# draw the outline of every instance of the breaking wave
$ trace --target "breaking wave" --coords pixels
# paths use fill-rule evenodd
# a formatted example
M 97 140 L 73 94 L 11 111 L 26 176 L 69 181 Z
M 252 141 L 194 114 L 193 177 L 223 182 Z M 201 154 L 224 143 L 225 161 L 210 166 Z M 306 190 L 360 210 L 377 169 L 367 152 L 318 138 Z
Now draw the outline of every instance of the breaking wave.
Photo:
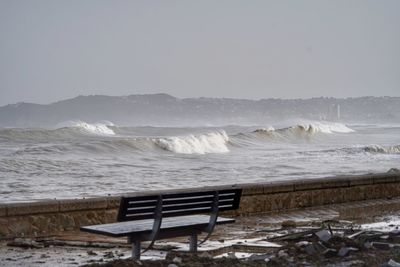
M 15 141 L 46 141 L 46 145 L 40 143 L 15 152 L 20 153 L 42 154 L 49 153 L 64 153 L 71 151 L 97 153 L 116 153 L 120 152 L 133 153 L 137 151 L 153 151 L 162 150 L 175 153 L 186 154 L 227 153 L 234 147 L 262 147 L 264 143 L 275 142 L 295 142 L 312 138 L 315 134 L 348 133 L 354 131 L 341 123 L 324 124 L 320 123 L 300 124 L 290 127 L 276 129 L 272 127 L 258 129 L 254 131 L 243 131 L 237 134 L 229 135 L 223 130 L 214 130 L 208 133 L 188 134 L 179 135 L 175 132 L 170 136 L 150 136 L 140 128 L 128 127 L 118 127 L 108 122 L 91 124 L 81 121 L 65 123 L 56 129 L 0 129 L 0 139 Z M 368 152 L 381 153 L 389 148 L 371 147 L 364 150 Z M 394 147 L 387 151 L 394 151 L 398 151 L 400 147 Z M 188 128 L 183 130 L 193 133 L 193 129 Z
M 264 137 L 268 137 L 276 139 L 309 139 L 314 135 L 320 133 L 328 134 L 337 133 L 350 133 L 355 131 L 343 124 L 339 123 L 320 123 L 316 122 L 308 124 L 300 124 L 293 126 L 284 128 L 276 129 L 272 127 L 266 128 L 261 128 L 254 131 L 253 130 L 253 134 L 260 135 Z
M 111 123 L 107 124 L 99 123 L 91 124 L 84 122 L 78 121 L 80 122 L 70 122 L 62 124 L 59 128 L 53 129 L 48 129 L 14 128 L 0 129 L 0 139 L 13 140 L 17 141 L 20 140 L 34 140 L 41 141 L 56 140 L 60 140 L 69 139 L 81 136 L 114 136 L 115 134 L 114 130 L 110 127 L 113 127 Z
M 83 131 L 81 132 L 97 135 L 115 135 L 115 132 L 108 126 L 114 126 L 111 122 L 105 123 L 98 123 L 90 124 L 82 121 L 78 121 L 76 122 L 71 122 L 66 124 L 70 124 L 66 127 L 68 128 L 70 127 L 81 131 Z
M 371 153 L 392 154 L 400 154 L 400 145 L 390 146 L 385 146 L 373 145 L 369 145 L 371 146 L 366 146 L 362 148 L 363 151 Z
M 222 153 L 230 152 L 227 145 L 228 144 L 229 138 L 225 131 L 215 132 L 206 134 L 198 135 L 191 135 L 179 137 L 158 138 L 154 140 L 156 145 L 165 150 L 177 153 L 190 154 Z

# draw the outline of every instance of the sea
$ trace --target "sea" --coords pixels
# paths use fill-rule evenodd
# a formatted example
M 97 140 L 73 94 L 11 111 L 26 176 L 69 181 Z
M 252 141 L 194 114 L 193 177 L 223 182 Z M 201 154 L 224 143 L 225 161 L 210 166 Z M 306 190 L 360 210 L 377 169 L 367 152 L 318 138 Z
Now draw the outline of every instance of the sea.
M 236 125 L 197 127 L 131 127 L 115 125 L 111 122 L 91 123 L 80 121 L 66 122 L 50 128 L 0 128 L 0 203 L 36 201 L 54 199 L 76 199 L 125 194 L 138 191 L 252 183 L 266 183 L 285 180 L 302 180 L 340 175 L 376 173 L 386 172 L 393 168 L 400 168 L 400 125 L 388 124 L 363 124 L 306 120 L 281 122 L 269 125 Z

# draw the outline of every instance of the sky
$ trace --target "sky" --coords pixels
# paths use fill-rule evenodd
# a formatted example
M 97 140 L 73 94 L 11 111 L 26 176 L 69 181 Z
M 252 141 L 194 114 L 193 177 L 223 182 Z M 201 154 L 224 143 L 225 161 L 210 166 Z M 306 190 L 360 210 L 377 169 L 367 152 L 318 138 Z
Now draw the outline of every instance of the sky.
M 315 97 L 400 96 L 400 1 L 396 0 L 274 0 L 240 0 L 201 0 L 161 1 L 84 0 L 80 1 L 60 0 L 0 0 L 0 105 L 19 102 L 48 103 L 81 95 L 122 95 L 156 93 L 167 93 L 177 97 L 225 97 L 254 99 L 267 98 L 306 98 Z

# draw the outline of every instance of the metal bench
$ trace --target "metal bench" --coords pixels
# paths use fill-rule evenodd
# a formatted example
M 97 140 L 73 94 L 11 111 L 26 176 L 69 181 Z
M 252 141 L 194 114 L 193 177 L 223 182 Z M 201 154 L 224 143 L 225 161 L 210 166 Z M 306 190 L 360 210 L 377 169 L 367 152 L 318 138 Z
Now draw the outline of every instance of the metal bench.
M 115 237 L 128 236 L 128 243 L 132 243 L 132 259 L 140 259 L 142 241 L 150 241 L 149 245 L 142 253 L 151 248 L 156 240 L 184 236 L 190 236 L 190 251 L 195 252 L 198 245 L 206 241 L 210 236 L 216 224 L 223 224 L 236 222 L 231 218 L 226 218 L 218 217 L 219 211 L 238 210 L 242 189 L 229 189 L 225 190 L 182 193 L 171 193 L 155 195 L 130 197 L 122 197 L 120 204 L 119 211 L 116 223 L 87 226 L 79 228 L 83 231 Z M 202 242 L 198 243 L 197 235 L 204 232 L 207 234 L 205 238 Z

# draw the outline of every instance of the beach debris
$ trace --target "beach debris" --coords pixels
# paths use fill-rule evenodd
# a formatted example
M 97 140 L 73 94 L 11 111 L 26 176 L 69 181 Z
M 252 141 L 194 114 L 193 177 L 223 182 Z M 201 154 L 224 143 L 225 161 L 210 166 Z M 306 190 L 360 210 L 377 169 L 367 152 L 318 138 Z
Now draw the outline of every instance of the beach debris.
M 282 228 L 293 228 L 297 226 L 297 225 L 296 221 L 292 220 L 286 220 L 282 222 L 281 225 Z
M 351 251 L 358 251 L 358 249 L 357 248 L 349 247 L 342 247 L 338 252 L 338 256 L 343 257 L 344 257 L 348 256 Z
M 319 227 L 318 229 L 314 229 L 302 231 L 290 233 L 279 236 L 269 238 L 269 240 L 277 241 L 294 240 L 298 240 L 304 237 L 304 236 L 313 234 L 321 229 Z
M 181 264 L 182 262 L 182 258 L 180 257 L 174 257 L 173 260 L 174 263 Z
M 328 242 L 331 238 L 332 236 L 331 231 L 326 230 L 322 230 L 315 233 L 315 234 L 320 240 L 324 242 Z
M 15 238 L 14 240 L 6 244 L 9 246 L 19 247 L 26 248 L 43 248 L 44 246 L 43 244 L 35 241 L 35 240 L 27 238 Z
M 105 252 L 103 255 L 104 258 L 109 259 L 116 257 L 115 256 L 113 252 L 111 251 L 107 251 L 109 252 Z
M 88 255 L 93 256 L 97 255 L 97 253 L 92 250 L 88 250 L 87 253 Z
M 387 266 L 392 267 L 400 267 L 400 263 L 396 261 L 395 261 L 392 259 L 391 259 L 387 262 Z

